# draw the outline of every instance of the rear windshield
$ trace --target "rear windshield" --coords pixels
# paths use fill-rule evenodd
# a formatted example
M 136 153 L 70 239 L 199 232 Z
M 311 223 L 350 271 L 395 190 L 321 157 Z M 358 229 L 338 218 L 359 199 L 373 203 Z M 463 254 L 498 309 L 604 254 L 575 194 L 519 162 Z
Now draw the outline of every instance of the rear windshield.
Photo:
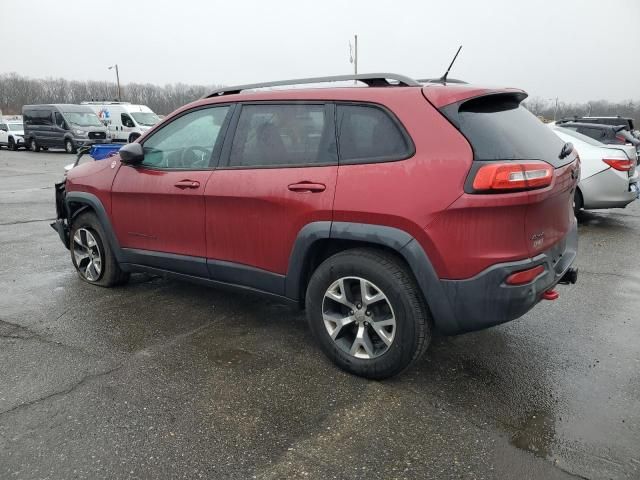
M 598 146 L 598 147 L 603 145 L 603 143 L 588 136 L 580 133 L 571 129 L 558 127 L 555 127 L 551 130 L 559 132 L 568 136 L 582 141 L 590 145 L 594 146 Z
M 441 110 L 463 134 L 472 146 L 475 160 L 481 161 L 504 160 L 544 160 L 555 166 L 560 166 L 573 160 L 569 157 L 560 161 L 559 156 L 564 142 L 531 113 L 520 104 L 520 98 L 510 94 L 498 94 L 480 97 L 445 107 Z
M 630 128 L 633 129 L 633 124 L 630 119 L 620 118 L 582 118 L 576 121 L 587 123 L 592 123 L 609 125 L 616 126 L 622 125 L 626 128 Z

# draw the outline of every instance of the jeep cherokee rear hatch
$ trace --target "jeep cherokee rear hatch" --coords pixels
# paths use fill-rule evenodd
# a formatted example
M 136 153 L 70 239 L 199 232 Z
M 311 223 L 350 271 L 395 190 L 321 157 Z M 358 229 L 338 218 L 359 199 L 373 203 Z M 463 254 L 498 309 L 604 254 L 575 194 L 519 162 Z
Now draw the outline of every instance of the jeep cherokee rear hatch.
M 455 102 L 443 105 L 446 100 L 443 92 L 448 86 L 437 89 L 423 88 L 425 95 L 440 111 L 467 139 L 473 151 L 473 162 L 464 186 L 465 194 L 455 208 L 470 208 L 478 218 L 476 236 L 497 240 L 511 254 L 520 250 L 522 257 L 533 257 L 563 242 L 575 223 L 572 206 L 574 190 L 579 177 L 579 161 L 576 153 L 539 120 L 521 105 L 527 94 L 517 90 L 489 90 L 469 89 L 467 98 L 461 88 L 455 88 Z

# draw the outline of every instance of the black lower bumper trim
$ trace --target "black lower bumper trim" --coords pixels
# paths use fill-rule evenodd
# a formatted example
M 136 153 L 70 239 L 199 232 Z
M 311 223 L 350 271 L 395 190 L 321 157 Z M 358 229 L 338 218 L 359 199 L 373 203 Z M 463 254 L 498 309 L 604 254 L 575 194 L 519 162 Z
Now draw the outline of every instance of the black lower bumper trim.
M 456 322 L 455 327 L 445 328 L 443 333 L 454 334 L 483 329 L 519 318 L 533 308 L 541 299 L 544 293 L 559 283 L 574 283 L 577 279 L 577 270 L 572 265 L 577 255 L 577 227 L 575 223 L 566 238 L 547 251 L 533 258 L 521 261 L 501 264 L 491 267 L 471 279 L 461 280 L 441 280 L 442 286 L 454 312 Z M 511 273 L 532 268 L 539 265 L 545 265 L 545 272 L 527 285 L 506 285 L 505 280 Z
M 71 248 L 70 247 L 70 235 L 68 226 L 65 221 L 66 220 L 61 219 L 57 219 L 56 221 L 51 223 L 50 225 L 58 234 L 61 240 L 67 249 Z

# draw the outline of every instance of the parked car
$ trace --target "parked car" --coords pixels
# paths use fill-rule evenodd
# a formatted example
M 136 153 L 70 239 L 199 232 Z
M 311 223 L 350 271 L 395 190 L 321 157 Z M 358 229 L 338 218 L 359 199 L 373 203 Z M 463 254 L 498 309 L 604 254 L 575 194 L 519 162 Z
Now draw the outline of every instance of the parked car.
M 637 138 L 638 138 L 635 132 L 637 132 L 634 124 L 634 120 L 628 117 L 616 116 L 580 116 L 582 117 L 575 116 L 573 117 L 566 118 L 557 122 L 558 124 L 566 122 L 570 122 L 587 123 L 608 125 L 615 126 L 624 126 L 626 130 L 633 134 Z
M 91 144 L 110 143 L 110 138 L 107 129 L 100 121 L 93 111 L 87 106 L 67 104 L 53 104 L 49 105 L 27 105 L 23 107 L 23 117 L 25 141 L 32 151 L 39 152 L 41 148 L 62 148 L 69 153 L 76 153 L 78 147 Z
M 149 107 L 143 105 L 134 105 L 127 102 L 91 102 L 80 103 L 90 107 L 107 127 L 111 135 L 112 141 L 121 142 L 132 142 L 161 120 Z
M 11 150 L 17 150 L 25 147 L 23 125 L 21 122 L 9 121 L 0 121 L 0 146 L 6 146 Z
M 67 172 L 66 181 L 56 185 L 57 220 L 53 223 L 82 279 L 98 286 L 112 286 L 127 282 L 130 272 L 148 272 L 265 293 L 305 307 L 310 327 L 325 354 L 344 370 L 370 378 L 387 378 L 411 366 L 427 348 L 434 328 L 448 335 L 482 329 L 518 318 L 543 299 L 557 299 L 556 284 L 576 281 L 577 228 L 572 204 L 580 169 L 577 154 L 520 104 L 527 94 L 518 89 L 496 89 L 467 85 L 422 84 L 403 75 L 381 74 L 317 78 L 224 88 L 181 108 L 109 160 L 85 163 Z M 299 88 L 246 92 L 266 87 L 357 79 L 369 88 Z
M 565 142 L 571 142 L 579 154 L 581 161 L 580 180 L 574 196 L 574 209 L 577 215 L 581 209 L 623 208 L 638 198 L 639 190 L 639 177 L 637 168 L 638 154 L 633 146 L 623 145 L 607 145 L 570 129 L 555 126 L 551 129 Z
M 554 124 L 564 128 L 572 130 L 592 138 L 604 144 L 621 145 L 627 144 L 632 145 L 640 152 L 640 140 L 636 138 L 622 125 L 614 126 L 608 125 L 594 124 L 575 122 L 557 122 Z

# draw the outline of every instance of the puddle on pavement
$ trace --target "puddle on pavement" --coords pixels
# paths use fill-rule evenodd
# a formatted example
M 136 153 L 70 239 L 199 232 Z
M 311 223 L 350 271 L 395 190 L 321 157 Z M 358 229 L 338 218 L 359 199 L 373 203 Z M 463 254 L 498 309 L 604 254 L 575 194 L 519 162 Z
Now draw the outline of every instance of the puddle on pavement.
M 555 435 L 555 422 L 549 415 L 543 412 L 535 412 L 530 415 L 518 426 L 516 431 L 511 438 L 511 444 L 520 449 L 528 451 L 541 458 L 549 459 L 553 456 L 551 448 Z

